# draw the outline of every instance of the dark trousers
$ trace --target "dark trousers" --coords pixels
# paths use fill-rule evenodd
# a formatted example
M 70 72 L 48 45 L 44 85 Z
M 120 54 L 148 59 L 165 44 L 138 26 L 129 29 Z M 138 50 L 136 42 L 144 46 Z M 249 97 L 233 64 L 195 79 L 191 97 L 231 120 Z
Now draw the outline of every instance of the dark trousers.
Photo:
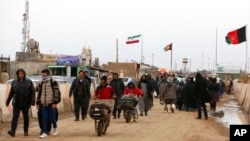
M 76 96 L 74 96 L 74 108 L 75 118 L 78 119 L 79 119 L 80 111 L 81 109 L 81 113 L 83 119 L 86 114 L 87 116 L 87 110 L 88 110 L 86 105 L 87 101 L 87 100 L 80 95 Z
M 16 103 L 16 104 L 13 108 L 13 116 L 11 124 L 11 130 L 14 131 L 16 130 L 18 122 L 18 119 L 21 111 L 22 111 L 23 117 L 24 122 L 23 125 L 24 132 L 28 132 L 29 122 L 29 114 L 28 116 L 30 106 L 24 105 L 25 104 L 20 104 Z
M 113 111 L 113 116 L 116 117 L 117 117 L 116 114 L 117 116 L 117 112 L 119 117 L 119 114 L 120 116 L 121 110 L 120 108 L 117 108 L 118 103 L 120 99 L 116 98 L 118 99 L 115 99 L 115 101 Z
M 216 109 L 216 102 L 212 102 L 214 103 L 210 103 L 210 110 L 215 111 Z
M 89 99 L 84 99 L 84 104 L 83 108 L 84 106 L 83 110 L 83 114 L 86 118 L 87 117 L 89 106 Z
M 201 107 L 203 110 L 205 118 L 209 117 L 208 116 L 205 102 L 202 98 L 197 98 L 197 102 L 198 114 L 198 118 L 201 118 L 202 117 L 201 110 L 202 112 Z
M 38 111 L 37 114 L 38 118 L 39 126 L 42 132 L 42 109 L 41 111 L 42 107 L 43 106 L 41 106 Z M 52 123 L 50 119 L 47 121 L 47 133 L 51 131 L 51 127 L 53 127 L 51 125 Z M 55 109 L 55 118 L 57 122 L 58 120 L 58 111 L 59 110 Z M 49 115 L 48 116 L 49 118 Z
M 42 106 L 41 110 L 42 112 L 42 131 L 43 133 L 47 133 L 48 131 L 47 124 L 48 126 L 48 121 L 51 121 L 52 125 L 53 123 L 53 128 L 57 128 L 57 125 L 55 115 L 55 109 L 51 109 L 53 108 L 50 106 Z

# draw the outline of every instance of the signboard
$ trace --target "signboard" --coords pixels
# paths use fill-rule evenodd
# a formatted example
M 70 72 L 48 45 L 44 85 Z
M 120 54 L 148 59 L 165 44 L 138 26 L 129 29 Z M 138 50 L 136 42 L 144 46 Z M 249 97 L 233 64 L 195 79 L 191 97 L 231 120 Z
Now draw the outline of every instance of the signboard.
M 218 66 L 217 69 L 217 71 L 215 72 L 220 73 L 225 73 L 236 74 L 240 74 L 241 68 L 240 66 Z
M 57 56 L 55 60 L 55 64 L 58 65 L 64 65 L 73 66 L 82 65 L 82 56 L 80 55 L 76 55 L 78 56 Z

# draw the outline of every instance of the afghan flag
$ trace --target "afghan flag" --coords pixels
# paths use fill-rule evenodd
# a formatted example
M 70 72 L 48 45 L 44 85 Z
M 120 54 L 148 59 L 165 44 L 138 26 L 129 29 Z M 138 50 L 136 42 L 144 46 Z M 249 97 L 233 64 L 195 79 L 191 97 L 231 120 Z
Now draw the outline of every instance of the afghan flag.
M 172 43 L 171 43 L 167 45 L 163 48 L 165 52 L 169 50 L 172 50 Z
M 140 39 L 141 35 L 136 35 L 134 36 L 128 37 L 126 43 L 126 44 L 130 44 L 139 43 L 139 37 Z
M 246 26 L 243 27 L 239 29 L 237 29 L 233 31 L 229 32 L 225 38 L 226 38 L 226 42 L 229 44 L 233 44 L 233 45 L 241 43 L 246 41 Z

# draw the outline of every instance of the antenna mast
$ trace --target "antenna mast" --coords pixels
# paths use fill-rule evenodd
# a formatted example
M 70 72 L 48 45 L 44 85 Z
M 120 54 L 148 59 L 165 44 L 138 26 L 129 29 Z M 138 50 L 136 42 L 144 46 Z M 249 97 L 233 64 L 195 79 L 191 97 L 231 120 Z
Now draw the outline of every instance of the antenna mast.
M 25 13 L 23 15 L 23 26 L 22 30 L 23 40 L 21 44 L 21 51 L 24 52 L 25 52 L 25 50 L 27 43 L 29 40 L 30 39 L 29 34 L 30 30 L 29 29 L 30 25 L 29 20 L 29 0 L 25 0 Z

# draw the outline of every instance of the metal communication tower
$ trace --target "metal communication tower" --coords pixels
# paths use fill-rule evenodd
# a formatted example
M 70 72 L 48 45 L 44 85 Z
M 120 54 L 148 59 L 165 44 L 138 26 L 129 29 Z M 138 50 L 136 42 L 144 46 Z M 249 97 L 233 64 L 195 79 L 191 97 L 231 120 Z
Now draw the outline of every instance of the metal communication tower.
M 22 30 L 23 40 L 21 44 L 21 51 L 24 52 L 25 52 L 25 50 L 27 43 L 29 40 L 30 39 L 29 35 L 30 29 L 29 31 L 30 26 L 29 19 L 29 0 L 25 0 L 25 13 L 23 15 L 23 26 Z

